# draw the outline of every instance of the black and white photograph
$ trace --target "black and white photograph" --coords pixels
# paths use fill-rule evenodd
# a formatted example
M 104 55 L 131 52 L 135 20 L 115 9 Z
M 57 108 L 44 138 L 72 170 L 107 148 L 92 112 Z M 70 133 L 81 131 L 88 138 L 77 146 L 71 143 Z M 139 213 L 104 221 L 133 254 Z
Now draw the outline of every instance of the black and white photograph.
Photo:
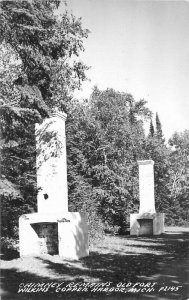
M 55 300 L 59 299 L 82 300 L 172 300 L 189 300 L 189 82 L 189 1 L 159 0 L 0 0 L 0 191 L 1 249 L 0 296 L 2 300 Z

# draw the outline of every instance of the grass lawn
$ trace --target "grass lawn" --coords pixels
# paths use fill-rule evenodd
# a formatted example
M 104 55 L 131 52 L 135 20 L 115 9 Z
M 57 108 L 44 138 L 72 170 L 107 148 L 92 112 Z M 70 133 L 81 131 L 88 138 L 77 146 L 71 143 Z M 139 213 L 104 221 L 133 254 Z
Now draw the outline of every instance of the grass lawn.
M 2 255 L 1 266 L 2 300 L 7 299 L 25 299 L 29 300 L 38 299 L 132 299 L 189 299 L 189 228 L 184 228 L 168 227 L 164 235 L 158 236 L 141 237 L 121 236 L 114 236 L 106 235 L 105 238 L 96 245 L 90 248 L 90 256 L 76 261 L 68 261 L 62 260 L 57 256 L 53 256 L 47 255 L 42 257 L 26 258 L 13 257 Z M 26 283 L 31 285 L 26 286 L 23 292 L 18 293 L 19 286 L 23 288 Z

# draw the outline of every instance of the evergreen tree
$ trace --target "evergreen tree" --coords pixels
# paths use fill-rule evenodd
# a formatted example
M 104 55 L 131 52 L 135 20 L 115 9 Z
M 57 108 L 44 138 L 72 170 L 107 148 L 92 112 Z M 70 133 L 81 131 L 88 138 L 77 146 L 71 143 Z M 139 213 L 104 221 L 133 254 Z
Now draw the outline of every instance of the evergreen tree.
M 164 142 L 161 124 L 158 114 L 156 112 L 156 130 L 154 133 L 154 128 L 152 120 L 151 119 L 150 127 L 150 131 L 148 136 L 146 140 L 146 152 L 145 150 L 146 159 L 152 159 L 154 162 L 154 170 L 155 192 L 155 198 L 156 208 L 158 212 L 164 212 L 168 209 L 169 205 L 169 199 L 168 201 L 169 191 L 168 187 L 169 179 L 169 152 L 170 152 L 168 148 L 165 144 Z
M 22 91 L 22 100 L 26 106 L 32 107 L 44 105 L 43 100 L 50 107 L 61 105 L 60 100 L 63 98 L 67 99 L 68 93 L 76 87 L 79 87 L 81 81 L 86 80 L 85 71 L 87 68 L 82 62 L 77 60 L 80 51 L 84 51 L 83 40 L 88 34 L 88 30 L 82 30 L 81 19 L 76 19 L 73 15 L 69 16 L 68 13 L 64 13 L 60 19 L 55 16 L 54 11 L 60 6 L 60 0 L 54 0 L 49 1 L 41 0 L 36 0 L 28 1 L 20 0 L 10 1 L 4 0 L 0 2 L 1 14 L 1 32 L 0 30 L 1 39 L 11 46 L 13 50 L 17 53 L 22 62 L 22 74 L 14 81 Z M 39 101 L 39 92 L 42 97 Z
M 162 143 L 160 139 L 155 136 L 152 138 L 147 137 L 146 144 L 146 152 L 145 150 L 146 159 L 152 159 L 154 162 L 154 176 L 155 196 L 155 200 L 156 208 L 157 212 L 166 212 L 169 207 L 169 200 L 168 202 L 169 190 L 168 186 L 169 180 L 169 155 L 170 151 L 167 146 L 163 143 Z
M 155 136 L 154 135 L 155 130 L 154 132 L 154 126 L 152 120 L 152 118 L 150 122 L 149 136 L 151 137 Z
M 159 117 L 158 113 L 156 113 L 156 136 L 164 142 L 163 135 L 162 127 Z

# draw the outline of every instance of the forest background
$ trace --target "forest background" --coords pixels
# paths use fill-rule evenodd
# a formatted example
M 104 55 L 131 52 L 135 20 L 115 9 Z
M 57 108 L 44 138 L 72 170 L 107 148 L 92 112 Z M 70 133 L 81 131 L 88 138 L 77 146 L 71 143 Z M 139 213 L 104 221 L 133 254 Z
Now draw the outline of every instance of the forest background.
M 86 73 L 88 68 L 79 58 L 80 53 L 84 50 L 84 41 L 90 33 L 88 29 L 83 29 L 81 19 L 77 19 L 66 11 L 60 17 L 56 13 L 61 1 L 57 0 L 7 1 L 3 0 L 0 4 L 1 8 L 0 47 L 0 82 L 1 128 L 1 181 L 0 185 L 1 199 L 1 236 L 3 248 L 16 247 L 18 239 L 18 220 L 20 215 L 36 211 L 37 196 L 36 173 L 35 123 L 41 123 L 55 107 L 68 114 L 66 126 L 68 174 L 69 206 L 69 211 L 87 211 L 90 228 L 90 241 L 93 242 L 107 232 L 115 234 L 123 234 L 127 232 L 129 227 L 129 214 L 138 211 L 139 206 L 138 185 L 138 173 L 137 160 L 150 159 L 154 160 L 156 211 L 166 213 L 166 225 L 188 226 L 189 198 L 189 129 L 179 133 L 174 133 L 166 144 L 159 116 L 157 112 L 154 125 L 152 119 L 152 113 L 147 106 L 147 102 L 143 99 L 136 101 L 132 95 L 109 88 L 101 91 L 96 85 L 89 99 L 78 100 L 73 97 L 73 92 L 80 87 L 82 82 L 87 80 Z M 150 120 L 149 132 L 145 134 L 144 123 Z

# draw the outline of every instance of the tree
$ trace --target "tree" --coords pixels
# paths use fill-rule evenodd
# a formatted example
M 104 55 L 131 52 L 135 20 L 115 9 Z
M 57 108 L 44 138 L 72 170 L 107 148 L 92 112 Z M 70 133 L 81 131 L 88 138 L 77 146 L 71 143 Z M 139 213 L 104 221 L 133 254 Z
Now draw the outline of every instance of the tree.
M 107 230 L 120 231 L 124 231 L 128 225 L 129 213 L 137 208 L 139 203 L 138 196 L 138 186 L 137 159 L 142 159 L 144 155 L 145 136 L 143 126 L 143 119 L 147 118 L 151 115 L 149 110 L 145 106 L 145 100 L 135 101 L 131 95 L 114 91 L 113 89 L 109 89 L 102 91 L 95 87 L 89 99 L 82 102 L 72 100 L 69 104 L 69 112 L 66 129 L 67 133 L 67 148 L 69 200 L 69 210 L 84 210 L 88 212 L 91 230 L 92 234 L 102 230 L 102 221 Z
M 169 184 L 170 194 L 170 208 L 169 213 L 170 219 L 170 223 L 178 225 L 184 225 L 188 224 L 188 220 L 189 216 L 188 214 L 189 208 L 189 171 L 188 173 L 189 167 L 189 130 L 185 130 L 184 132 L 179 133 L 175 132 L 171 138 L 169 139 L 169 143 L 172 148 L 170 155 L 170 180 Z
M 65 95 L 76 86 L 80 85 L 80 82 L 86 79 L 85 74 L 86 67 L 81 61 L 77 61 L 72 57 L 78 57 L 80 51 L 84 51 L 83 44 L 83 38 L 87 38 L 88 30 L 83 30 L 81 26 L 81 19 L 77 19 L 72 15 L 70 16 L 65 12 L 60 20 L 54 15 L 54 11 L 59 7 L 60 1 L 56 0 L 47 1 L 43 0 L 21 1 L 9 1 L 5 0 L 0 2 L 1 10 L 1 35 L 3 40 L 12 47 L 12 48 L 18 55 L 22 62 L 22 73 L 15 82 L 22 89 L 24 100 L 27 101 L 27 95 L 32 96 L 27 94 L 27 86 L 34 86 L 38 88 L 45 103 L 52 107 L 56 105 L 60 106 L 60 94 L 57 100 L 57 93 L 61 91 Z M 26 95 L 23 93 L 26 87 Z M 38 91 L 35 88 L 34 94 Z
M 157 135 L 153 135 L 155 136 L 148 136 L 146 139 L 145 154 L 145 158 L 148 159 L 152 159 L 154 162 L 154 175 L 155 195 L 155 199 L 156 211 L 158 212 L 162 212 L 166 213 L 169 208 L 170 203 L 169 202 L 169 178 L 170 162 L 169 160 L 170 150 L 165 143 L 162 142 Z
M 91 197 L 96 201 L 98 213 L 107 227 L 116 226 L 123 230 L 126 225 L 128 226 L 128 219 L 129 211 L 136 209 L 136 203 L 138 203 L 137 192 L 137 175 L 136 160 L 143 158 L 143 146 L 145 138 L 142 118 L 149 118 L 150 112 L 145 106 L 145 101 L 143 100 L 136 102 L 131 95 L 114 91 L 112 88 L 101 92 L 96 86 L 83 112 L 84 116 L 82 121 L 84 125 L 84 140 L 82 140 L 83 147 L 82 152 L 86 160 L 84 165 L 87 166 L 87 177 L 92 189 L 92 193 Z M 80 123 L 79 129 L 83 128 Z
M 151 118 L 150 125 L 149 134 L 152 138 L 154 135 L 155 130 L 154 132 L 154 126 Z
M 4 188 L 2 194 L 4 205 L 2 205 L 3 211 L 3 233 L 13 236 L 18 233 L 12 228 L 18 225 L 18 218 L 23 212 L 25 213 L 35 209 L 36 197 L 37 190 L 36 189 L 35 145 L 34 124 L 41 121 L 48 116 L 53 107 L 66 108 L 70 100 L 71 93 L 75 87 L 79 87 L 81 81 L 86 79 L 85 72 L 87 68 L 82 62 L 77 59 L 80 52 L 84 50 L 83 43 L 83 39 L 87 37 L 89 31 L 82 29 L 81 19 L 76 19 L 73 15 L 69 16 L 66 12 L 60 18 L 54 14 L 60 3 L 58 0 L 42 1 L 37 0 L 13 1 L 4 0 L 0 2 L 1 13 L 0 17 L 1 23 L 0 33 L 1 39 L 1 49 L 3 49 L 2 66 L 0 69 L 1 91 L 1 138 L 3 142 L 1 147 L 2 161 L 2 171 L 1 178 L 2 186 L 9 187 L 9 192 Z M 9 220 L 9 231 L 6 230 L 7 219 Z M 11 218 L 14 210 L 14 220 Z
M 69 211 L 87 211 L 89 227 L 89 240 L 91 244 L 97 239 L 102 237 L 103 233 L 103 227 L 101 218 L 98 209 L 98 201 L 92 184 L 91 169 L 91 163 L 90 158 L 94 153 L 94 149 L 93 144 L 96 140 L 96 133 L 97 129 L 93 121 L 88 114 L 88 102 L 80 102 L 73 99 L 69 104 L 69 112 L 66 124 L 67 148 L 67 167 L 68 187 Z
M 14 85 L 14 81 L 20 76 L 21 72 L 21 61 L 18 56 L 16 52 L 8 45 L 4 42 L 0 44 L 0 84 L 1 88 L 0 89 L 0 93 L 1 105 L 4 104 L 10 104 L 15 105 L 19 103 L 20 99 L 20 92 L 16 85 Z
M 163 134 L 162 127 L 159 117 L 158 113 L 156 113 L 156 135 L 158 139 L 162 140 L 162 142 L 166 141 L 163 139 Z
M 169 160 L 170 150 L 165 143 L 165 139 L 163 137 L 162 126 L 157 112 L 156 115 L 155 121 L 156 125 L 156 131 L 154 128 L 152 120 L 151 119 L 149 134 L 146 139 L 145 153 L 146 159 L 152 159 L 154 162 L 154 169 L 155 191 L 155 198 L 156 210 L 159 212 L 166 212 L 169 208 L 169 187 L 168 189 L 169 181 L 169 170 L 170 162 Z

